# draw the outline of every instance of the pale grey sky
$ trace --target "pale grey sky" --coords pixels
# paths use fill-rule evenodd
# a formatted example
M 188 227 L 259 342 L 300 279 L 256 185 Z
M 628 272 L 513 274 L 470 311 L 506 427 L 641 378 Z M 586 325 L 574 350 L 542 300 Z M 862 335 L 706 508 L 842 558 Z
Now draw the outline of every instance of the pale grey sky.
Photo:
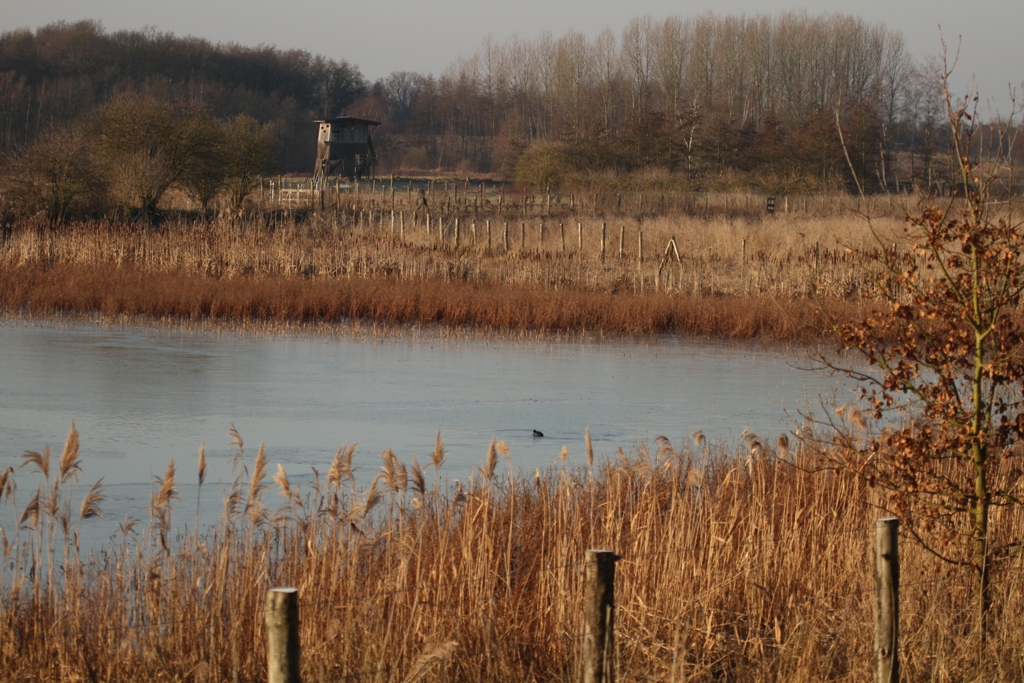
M 861 0 L 857 2 L 780 0 L 631 0 L 523 0 L 496 2 L 485 0 L 380 0 L 373 2 L 306 0 L 299 2 L 273 0 L 0 0 L 0 30 L 34 28 L 58 20 L 97 19 L 110 31 L 151 26 L 161 31 L 247 45 L 268 44 L 284 49 L 298 48 L 355 64 L 370 81 L 396 70 L 411 70 L 438 75 L 460 56 L 471 56 L 488 33 L 500 41 L 514 34 L 531 39 L 548 30 L 557 36 L 572 28 L 593 37 L 607 27 L 619 35 L 631 18 L 650 14 L 655 19 L 695 16 L 709 11 L 722 16 L 730 14 L 774 14 L 790 10 L 806 10 L 812 14 L 842 12 L 902 31 L 912 54 L 919 59 L 940 52 L 939 25 L 951 50 L 963 40 L 954 85 L 965 89 L 973 76 L 984 101 L 993 100 L 1004 113 L 1009 107 L 1008 85 L 1012 84 L 1020 91 L 1024 76 L 1024 0 Z

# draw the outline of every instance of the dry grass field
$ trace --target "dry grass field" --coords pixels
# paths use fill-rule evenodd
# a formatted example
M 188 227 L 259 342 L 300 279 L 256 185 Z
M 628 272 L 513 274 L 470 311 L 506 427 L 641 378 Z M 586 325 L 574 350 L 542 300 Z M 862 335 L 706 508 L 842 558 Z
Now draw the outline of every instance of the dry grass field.
M 62 311 L 193 320 L 206 318 L 288 324 L 367 320 L 390 324 L 465 325 L 502 332 L 637 334 L 664 333 L 803 341 L 818 337 L 815 313 L 821 307 L 841 318 L 864 306 L 871 289 L 857 263 L 864 253 L 899 244 L 900 214 L 913 208 L 890 199 L 862 205 L 864 212 L 887 214 L 869 221 L 856 212 L 859 200 L 810 198 L 779 203 L 774 217 L 765 215 L 764 198 L 745 195 L 650 200 L 639 194 L 584 198 L 519 199 L 483 193 L 466 197 L 453 190 L 389 195 L 383 183 L 381 192 L 327 196 L 323 210 L 267 202 L 244 219 L 221 217 L 202 220 L 179 213 L 157 226 L 93 223 L 57 227 L 16 225 L 0 243 L 0 304 L 8 310 L 45 314 Z
M 199 534 L 189 527 L 190 511 L 174 508 L 177 486 L 202 482 L 202 468 L 171 466 L 153 485 L 150 520 L 126 520 L 103 551 L 79 551 L 78 530 L 102 509 L 101 491 L 87 488 L 74 434 L 61 455 L 28 454 L 22 477 L 47 475 L 41 489 L 13 489 L 14 472 L 3 474 L 3 503 L 22 523 L 3 537 L 0 668 L 9 681 L 261 681 L 267 673 L 263 599 L 271 586 L 290 585 L 299 589 L 303 681 L 579 681 L 583 557 L 587 548 L 613 548 L 620 556 L 616 581 L 616 666 L 619 681 L 869 681 L 872 633 L 874 492 L 852 478 L 813 471 L 819 464 L 820 443 L 738 452 L 704 443 L 675 446 L 661 436 L 648 448 L 594 458 L 587 443 L 567 444 L 571 456 L 543 471 L 521 472 L 502 442 L 481 448 L 481 466 L 467 484 L 446 485 L 441 439 L 425 467 L 383 452 L 374 486 L 357 492 L 351 478 L 352 447 L 342 447 L 333 462 L 318 463 L 315 482 L 299 487 L 274 470 L 266 454 L 238 444 L 237 480 L 219 494 L 224 500 L 221 522 Z M 904 537 L 901 553 L 904 676 L 907 680 L 970 681 L 969 573 L 944 565 Z M 981 681 L 1017 681 L 1024 670 L 1020 559 L 1012 559 L 994 577 L 993 627 Z M 992 528 L 995 540 L 1021 533 L 1020 515 L 996 514 Z

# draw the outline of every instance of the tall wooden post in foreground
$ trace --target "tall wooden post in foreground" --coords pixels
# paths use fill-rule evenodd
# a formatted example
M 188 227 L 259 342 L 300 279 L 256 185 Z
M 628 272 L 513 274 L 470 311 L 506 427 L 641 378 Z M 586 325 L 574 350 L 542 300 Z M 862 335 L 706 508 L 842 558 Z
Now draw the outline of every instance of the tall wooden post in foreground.
M 615 683 L 614 661 L 615 644 L 614 639 L 614 585 L 616 554 L 608 550 L 588 550 L 585 565 L 584 621 L 582 651 L 583 663 L 583 683 Z
M 875 606 L 874 667 L 874 680 L 878 683 L 897 683 L 899 679 L 899 593 L 898 518 L 878 519 L 876 526 L 876 583 Z
M 300 674 L 300 657 L 298 591 L 294 588 L 277 588 L 268 591 L 265 608 L 268 648 L 268 683 L 301 683 Z

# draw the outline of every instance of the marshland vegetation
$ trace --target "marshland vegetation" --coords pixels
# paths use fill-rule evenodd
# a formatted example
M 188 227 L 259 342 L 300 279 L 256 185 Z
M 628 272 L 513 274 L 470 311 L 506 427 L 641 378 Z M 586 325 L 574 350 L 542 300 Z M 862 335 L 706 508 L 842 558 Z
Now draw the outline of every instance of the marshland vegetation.
M 858 266 L 860 255 L 879 248 L 866 223 L 855 214 L 859 201 L 841 197 L 779 200 L 775 216 L 766 215 L 764 198 L 747 194 L 700 196 L 685 194 L 604 193 L 506 196 L 502 186 L 440 181 L 419 184 L 426 192 L 392 191 L 393 183 L 376 181 L 361 191 L 327 192 L 323 210 L 316 195 L 307 191 L 298 205 L 272 200 L 268 189 L 245 218 L 176 212 L 156 226 L 96 221 L 65 224 L 17 223 L 0 243 L 0 302 L 8 311 L 41 314 L 69 311 L 106 316 L 132 315 L 171 319 L 257 321 L 285 324 L 370 320 L 386 324 L 432 324 L 476 327 L 501 332 L 648 334 L 662 333 L 800 341 L 816 340 L 815 310 L 824 306 L 842 318 L 861 308 L 871 291 Z M 892 198 L 879 198 L 861 208 L 887 214 L 872 225 L 898 245 L 899 215 L 913 207 Z
M 189 522 L 194 512 L 174 507 L 178 486 L 205 482 L 205 461 L 173 464 L 153 483 L 149 520 L 125 520 L 106 548 L 85 553 L 77 545 L 79 529 L 102 511 L 103 485 L 89 486 L 74 430 L 61 453 L 26 452 L 24 471 L 2 473 L 3 502 L 21 521 L 4 538 L 1 664 L 8 680 L 262 680 L 266 670 L 263 601 L 267 588 L 286 584 L 299 588 L 304 680 L 567 680 L 579 675 L 583 551 L 608 546 L 620 554 L 617 592 L 617 664 L 620 680 L 865 680 L 870 660 L 873 581 L 870 542 L 878 499 L 862 480 L 839 473 L 818 473 L 822 445 L 809 435 L 799 443 L 746 438 L 740 453 L 702 440 L 676 445 L 665 439 L 602 459 L 586 442 L 577 446 L 587 457 L 524 473 L 501 441 L 481 448 L 481 465 L 466 484 L 444 485 L 445 449 L 440 439 L 422 464 L 383 452 L 373 485 L 356 490 L 352 475 L 352 446 L 344 446 L 301 487 L 272 465 L 272 454 L 246 446 L 234 432 L 236 479 L 217 494 L 207 481 L 200 495 L 223 497 L 221 522 L 198 533 Z M 964 611 L 971 592 L 970 571 L 941 563 L 917 545 L 901 549 L 904 672 L 910 679 L 957 680 L 972 660 Z M 994 576 L 993 629 L 986 651 L 985 680 L 1017 680 L 1022 668 L 1020 567 L 1014 558 Z M 1019 514 L 994 513 L 993 539 L 1021 534 Z M 41 487 L 17 488 L 14 480 L 34 479 Z
M 548 680 L 574 677 L 578 659 L 581 561 L 587 547 L 612 547 L 623 556 L 618 606 L 618 667 L 624 678 L 699 680 L 859 680 L 870 659 L 870 534 L 878 509 L 890 505 L 853 473 L 832 470 L 827 443 L 806 432 L 799 443 L 770 445 L 749 434 L 739 454 L 724 446 L 674 446 L 665 439 L 602 463 L 587 445 L 588 465 L 519 472 L 497 442 L 467 486 L 441 479 L 442 443 L 435 446 L 435 474 L 384 451 L 379 475 L 362 491 L 351 485 L 347 448 L 300 490 L 278 471 L 279 505 L 271 502 L 267 455 L 248 459 L 238 438 L 237 479 L 222 492 L 225 512 L 218 526 L 197 530 L 173 509 L 179 472 L 172 465 L 154 484 L 149 523 L 127 520 L 105 549 L 83 553 L 75 540 L 101 507 L 102 489 L 80 486 L 75 437 L 53 468 L 45 451 L 27 453 L 24 461 L 39 484 L 19 494 L 9 469 L 0 488 L 17 522 L 5 539 L 3 627 L 16 635 L 1 646 L 2 664 L 21 678 L 256 680 L 263 676 L 262 595 L 272 585 L 295 584 L 302 596 L 305 677 L 326 680 Z M 657 205 L 639 193 L 576 195 L 506 198 L 499 189 L 464 192 L 393 193 L 380 188 L 300 198 L 298 207 L 273 203 L 265 192 L 244 217 L 168 207 L 159 222 L 15 222 L 0 244 L 0 295 L 8 312 L 154 316 L 169 320 L 222 320 L 288 324 L 359 320 L 475 326 L 499 332 L 643 334 L 668 333 L 818 341 L 817 312 L 853 319 L 895 292 L 863 267 L 864 260 L 915 258 L 898 230 L 912 207 L 893 198 L 784 202 L 768 217 L 758 196 L 667 194 Z M 904 668 L 912 677 L 954 680 L 978 659 L 970 644 L 971 569 L 940 563 L 927 550 L 913 545 L 904 552 L 905 602 Z M 990 680 L 1015 680 L 1020 671 L 1018 558 L 1010 554 L 992 575 L 991 618 L 982 667 Z M 990 538 L 1011 548 L 1022 529 L 1012 507 L 992 511 Z M 1009 462 L 990 473 L 1011 487 L 1016 475 Z
M 113 81 L 91 83 L 95 105 L 82 120 L 60 113 L 67 80 L 60 60 L 6 84 L 5 186 L 17 189 L 0 219 L 0 306 L 8 315 L 74 313 L 266 325 L 331 324 L 360 319 L 382 323 L 469 326 L 499 333 L 660 333 L 819 342 L 821 312 L 835 325 L 900 301 L 904 259 L 915 272 L 920 256 L 900 233 L 906 215 L 930 215 L 917 196 L 955 216 L 964 200 L 936 197 L 975 182 L 954 176 L 970 154 L 1020 155 L 1015 138 L 964 146 L 951 164 L 938 161 L 936 135 L 945 123 L 929 115 L 943 96 L 903 48 L 901 35 L 842 16 L 633 21 L 618 45 L 609 31 L 592 44 L 570 33 L 558 40 L 487 45 L 436 82 L 400 72 L 372 93 L 349 65 L 268 51 L 275 63 L 293 62 L 292 74 L 321 75 L 338 82 L 335 92 L 317 87 L 315 79 L 286 78 L 301 91 L 282 99 L 282 90 L 186 107 L 178 92 L 111 98 Z M 377 477 L 360 490 L 352 478 L 351 447 L 313 471 L 311 484 L 290 482 L 263 449 L 247 450 L 236 432 L 235 479 L 220 492 L 225 510 L 218 525 L 189 529 L 191 515 L 174 507 L 181 477 L 173 462 L 154 480 L 148 520 L 127 519 L 100 549 L 81 548 L 81 529 L 102 512 L 103 488 L 78 481 L 85 476 L 74 429 L 56 463 L 47 449 L 24 453 L 25 470 L 0 473 L 0 500 L 16 523 L 2 531 L 0 670 L 14 680 L 262 680 L 265 637 L 261 609 L 265 589 L 288 583 L 299 588 L 306 680 L 562 680 L 577 677 L 582 563 L 585 548 L 612 547 L 620 554 L 617 665 L 622 680 L 862 680 L 871 658 L 869 537 L 878 510 L 898 508 L 851 467 L 836 467 L 838 443 L 870 463 L 885 461 L 888 444 L 847 406 L 821 438 L 804 424 L 792 444 L 746 434 L 738 452 L 697 439 L 691 446 L 660 438 L 607 459 L 595 458 L 588 437 L 585 463 L 521 472 L 503 442 L 493 442 L 466 485 L 444 479 L 440 436 L 427 469 L 384 450 Z M 971 563 L 940 563 L 927 548 L 911 544 L 903 552 L 903 671 L 911 680 L 1019 680 L 1023 669 L 1019 554 L 1022 527 L 1014 506 L 987 508 L 984 534 L 951 526 L 952 543 L 980 542 L 986 582 L 980 622 L 971 623 L 975 578 Z M 242 100 L 278 102 L 270 119 L 286 122 L 295 142 L 307 110 L 350 104 L 364 116 L 383 101 L 382 147 L 409 166 L 515 177 L 520 189 L 440 180 L 396 192 L 393 180 L 346 191 L 290 192 L 249 172 L 229 174 L 226 157 L 217 161 L 212 187 L 246 175 L 245 187 L 223 206 L 185 175 L 212 158 L 199 133 L 220 130 L 226 120 L 263 138 L 265 174 L 272 145 L 268 120 L 246 117 Z M 774 41 L 828 70 L 820 44 L 854 57 L 824 90 L 801 89 L 797 78 L 746 78 L 743 46 Z M 108 36 L 90 23 L 0 35 L 0 60 L 16 52 L 12 46 L 50 56 L 48 45 L 78 37 L 84 44 L 120 46 L 133 35 Z M 606 57 L 570 90 L 531 79 L 542 60 L 517 63 L 516 55 L 535 52 L 554 66 L 591 65 Z M 981 481 L 1011 493 L 1021 474 L 1011 448 L 982 467 Z M 188 153 L 174 158 L 171 146 L 145 157 L 102 126 L 121 111 L 124 130 L 143 141 L 181 141 Z M 721 59 L 676 50 L 692 38 L 728 39 Z M 724 69 L 744 83 L 785 84 L 793 93 L 747 91 L 720 77 Z M 145 55 L 177 44 L 172 35 L 134 36 Z M 199 41 L 211 64 L 252 62 Z M 857 185 L 882 194 L 853 200 L 841 193 L 847 169 Z M 484 85 L 479 66 L 491 54 L 498 88 Z M 938 477 L 964 483 L 939 452 Z M 153 128 L 138 127 L 131 111 L 151 110 Z M 915 492 L 903 479 L 886 491 L 897 498 Z M 204 452 L 200 450 L 197 486 L 206 497 Z M 506 89 L 511 73 L 526 77 L 527 90 Z M 286 145 L 288 160 L 301 166 L 301 145 Z M 409 85 L 405 112 L 389 99 Z M 189 78 L 150 80 L 191 89 Z M 67 129 L 44 131 L 43 113 Z M 964 124 L 950 109 L 955 139 Z M 775 214 L 766 215 L 768 194 L 776 195 Z

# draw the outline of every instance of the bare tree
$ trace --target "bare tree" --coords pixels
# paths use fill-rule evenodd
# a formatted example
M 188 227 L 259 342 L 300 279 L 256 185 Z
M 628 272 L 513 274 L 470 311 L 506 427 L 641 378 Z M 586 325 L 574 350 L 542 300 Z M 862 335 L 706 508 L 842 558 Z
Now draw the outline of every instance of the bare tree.
M 570 31 L 555 42 L 556 75 L 556 86 L 561 108 L 569 112 L 571 135 L 572 140 L 578 140 L 582 132 L 583 111 L 585 90 L 590 83 L 594 67 L 594 57 L 587 39 L 582 33 Z
M 655 56 L 655 71 L 658 83 L 664 96 L 664 106 L 667 111 L 674 113 L 680 110 L 686 68 L 688 44 L 688 27 L 679 17 L 668 17 L 654 32 Z
M 718 52 L 725 65 L 720 78 L 724 84 L 725 94 L 723 101 L 729 113 L 729 119 L 741 128 L 753 114 L 753 96 L 751 78 L 755 56 L 750 44 L 751 27 L 746 17 L 726 17 L 720 31 Z
M 508 62 L 505 56 L 505 48 L 494 40 L 493 36 L 488 35 L 485 39 L 483 44 L 477 53 L 480 66 L 483 92 L 495 109 L 495 131 L 500 125 L 498 112 L 504 111 L 509 101 L 510 89 Z
M 379 86 L 381 93 L 392 107 L 392 114 L 394 118 L 400 121 L 406 120 L 411 116 L 413 104 L 421 90 L 425 79 L 422 74 L 410 71 L 394 71 L 380 81 Z
M 904 118 L 914 65 L 910 56 L 906 49 L 902 33 L 888 32 L 882 37 L 883 44 L 880 57 L 879 92 L 878 101 L 881 107 L 882 132 L 883 146 L 881 163 L 883 184 L 887 186 L 889 182 L 889 170 L 893 165 L 893 150 L 897 126 Z
M 174 108 L 153 98 L 130 95 L 122 95 L 105 105 L 99 114 L 96 124 L 97 156 L 108 180 L 113 197 L 125 212 L 138 211 L 135 217 L 149 217 L 155 215 L 157 206 L 167 189 L 180 180 L 192 154 L 197 150 L 193 146 L 189 127 L 179 125 L 181 120 Z
M 687 80 L 690 85 L 692 106 L 695 111 L 706 112 L 714 106 L 716 91 L 716 77 L 720 67 L 717 63 L 716 45 L 716 37 L 718 21 L 714 15 L 706 14 L 693 21 L 690 33 L 691 41 L 687 73 Z
M 634 116 L 641 116 L 647 112 L 654 63 L 653 22 L 649 15 L 642 18 L 634 18 L 623 31 L 621 49 L 621 58 L 630 84 L 631 102 L 631 110 Z
M 17 150 L 0 160 L 0 182 L 5 188 L 4 194 L 21 216 L 25 218 L 40 214 L 50 221 L 62 223 L 103 209 L 107 189 L 99 176 L 94 162 L 89 138 L 81 126 L 71 126 L 64 130 L 45 133 L 33 144 L 24 149 Z
M 533 45 L 514 34 L 507 42 L 505 51 L 506 69 L 508 74 L 514 113 L 523 121 L 528 122 L 532 138 L 538 128 L 537 114 L 534 105 L 539 103 L 541 83 L 538 58 Z
M 777 103 L 772 81 L 775 67 L 775 53 L 771 18 L 761 16 L 753 18 L 747 22 L 743 40 L 746 49 L 750 92 L 749 99 L 751 109 L 750 113 L 756 126 L 760 127 L 768 115 L 776 115 Z
M 181 122 L 181 127 L 187 130 L 187 136 L 195 152 L 186 156 L 178 182 L 191 197 L 200 204 L 203 215 L 207 213 L 210 201 L 224 188 L 228 180 L 228 149 L 227 130 L 205 110 L 198 110 L 191 116 Z
M 261 123 L 246 115 L 241 115 L 225 122 L 225 133 L 227 152 L 228 190 L 231 207 L 237 212 L 241 210 L 243 202 L 259 185 L 260 178 L 273 172 L 277 150 L 277 144 L 271 124 Z
M 598 35 L 594 45 L 595 66 L 604 125 L 605 130 L 609 130 L 614 111 L 616 91 L 620 76 L 620 61 L 618 57 L 617 43 L 614 33 L 608 28 Z

